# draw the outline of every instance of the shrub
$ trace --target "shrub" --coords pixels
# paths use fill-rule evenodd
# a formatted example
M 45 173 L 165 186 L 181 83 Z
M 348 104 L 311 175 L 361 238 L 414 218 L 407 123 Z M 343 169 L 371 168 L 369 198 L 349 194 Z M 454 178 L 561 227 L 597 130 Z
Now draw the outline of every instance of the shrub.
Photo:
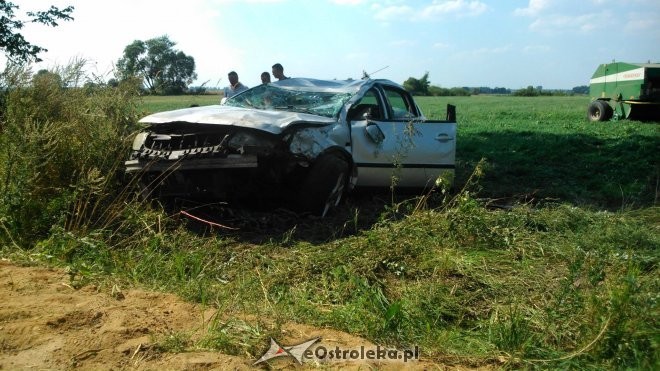
M 137 87 L 128 83 L 113 88 L 97 82 L 84 74 L 85 61 L 80 60 L 50 72 L 42 72 L 34 75 L 28 66 L 8 66 L 0 77 L 0 84 L 3 88 L 0 135 L 0 244 L 12 243 L 24 247 L 29 247 L 41 238 L 45 237 L 53 224 L 71 220 L 88 220 L 100 209 L 99 204 L 108 200 L 121 189 L 119 185 L 119 165 L 127 151 L 128 139 L 137 117 L 136 101 Z M 83 199 L 86 206 L 81 208 Z

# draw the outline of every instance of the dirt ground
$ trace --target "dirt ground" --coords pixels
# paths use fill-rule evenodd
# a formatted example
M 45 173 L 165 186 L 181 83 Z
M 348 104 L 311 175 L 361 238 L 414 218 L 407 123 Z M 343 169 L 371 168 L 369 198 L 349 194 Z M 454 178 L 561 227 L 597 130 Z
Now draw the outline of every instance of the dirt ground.
M 194 351 L 175 353 L 158 351 L 154 345 L 154 340 L 171 334 L 184 332 L 193 334 L 192 339 L 203 334 L 215 312 L 184 301 L 175 295 L 137 290 L 117 292 L 101 292 L 95 285 L 75 289 L 69 285 L 69 276 L 65 271 L 38 267 L 21 267 L 0 260 L 0 369 L 13 370 L 76 369 L 151 370 L 204 370 L 253 369 L 254 359 L 229 355 L 214 351 Z M 304 340 L 320 336 L 325 346 L 357 347 L 371 344 L 366 340 L 341 332 L 296 324 L 283 326 L 287 338 Z M 362 362 L 334 364 L 331 368 L 372 369 L 397 369 L 403 367 L 401 363 L 377 364 Z M 300 368 L 290 356 L 271 361 L 267 367 L 278 369 Z M 406 364 L 406 368 L 425 369 L 449 369 L 443 365 L 422 361 Z M 305 363 L 302 368 L 317 368 L 318 364 Z

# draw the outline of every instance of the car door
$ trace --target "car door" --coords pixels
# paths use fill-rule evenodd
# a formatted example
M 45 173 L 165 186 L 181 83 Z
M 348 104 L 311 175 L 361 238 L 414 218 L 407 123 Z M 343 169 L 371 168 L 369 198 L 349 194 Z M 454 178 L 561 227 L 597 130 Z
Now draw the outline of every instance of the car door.
M 351 127 L 352 153 L 357 169 L 356 186 L 378 186 L 425 187 L 432 186 L 438 177 L 447 172 L 453 172 L 455 165 L 455 146 L 456 126 L 455 122 L 426 121 L 411 97 L 405 90 L 392 86 L 374 86 L 365 93 L 364 97 L 353 106 L 349 115 Z M 366 114 L 361 113 L 366 108 Z

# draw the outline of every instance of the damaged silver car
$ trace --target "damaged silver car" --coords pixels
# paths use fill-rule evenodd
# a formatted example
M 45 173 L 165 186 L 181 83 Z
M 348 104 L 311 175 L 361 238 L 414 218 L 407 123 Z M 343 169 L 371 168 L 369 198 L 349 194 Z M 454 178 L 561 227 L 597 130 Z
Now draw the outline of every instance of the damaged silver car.
M 141 184 L 154 196 L 223 199 L 239 197 L 270 196 L 289 198 L 299 209 L 323 216 L 339 203 L 344 193 L 355 187 L 387 187 L 391 186 L 425 188 L 433 186 L 439 177 L 454 172 L 456 127 L 454 106 L 447 105 L 447 120 L 437 121 L 426 120 L 412 96 L 399 85 L 388 80 L 329 81 L 303 78 L 291 78 L 269 84 L 257 86 L 228 99 L 221 105 L 204 106 L 157 113 L 139 120 L 147 127 L 134 140 L 129 160 L 125 162 L 127 173 L 139 176 Z

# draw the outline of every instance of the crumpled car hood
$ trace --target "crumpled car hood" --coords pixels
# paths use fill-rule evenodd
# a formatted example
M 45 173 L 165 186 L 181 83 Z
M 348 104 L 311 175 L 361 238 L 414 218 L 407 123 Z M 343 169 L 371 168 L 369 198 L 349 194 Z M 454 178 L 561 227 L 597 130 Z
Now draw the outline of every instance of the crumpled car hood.
M 266 131 L 275 134 L 279 134 L 290 125 L 302 122 L 307 123 L 323 125 L 329 124 L 336 121 L 332 118 L 304 113 L 275 110 L 258 110 L 220 105 L 206 106 L 182 109 L 157 113 L 142 118 L 139 123 L 154 125 L 177 122 L 201 124 L 222 125 L 244 127 Z

